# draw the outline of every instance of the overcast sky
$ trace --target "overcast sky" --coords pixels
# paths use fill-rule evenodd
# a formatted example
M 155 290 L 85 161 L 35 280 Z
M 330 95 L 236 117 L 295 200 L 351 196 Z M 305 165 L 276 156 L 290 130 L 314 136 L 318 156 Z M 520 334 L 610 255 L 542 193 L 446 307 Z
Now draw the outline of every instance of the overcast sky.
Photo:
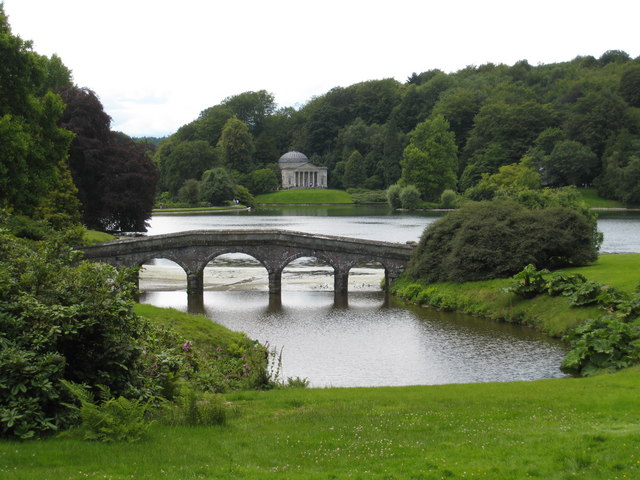
M 134 136 L 164 136 L 196 118 L 201 111 L 220 102 L 225 98 L 245 91 L 265 89 L 273 94 L 279 106 L 298 106 L 336 86 L 347 86 L 361 81 L 394 77 L 403 83 L 409 75 L 436 68 L 449 72 L 489 62 L 511 64 L 526 58 L 532 66 L 570 60 L 579 55 L 599 56 L 608 49 L 624 50 L 634 58 L 640 55 L 639 0 L 541 0 L 524 2 L 516 0 L 321 0 L 3 0 L 13 33 L 34 42 L 34 51 L 49 56 L 55 52 L 72 71 L 75 84 L 95 90 L 113 121 L 112 128 Z

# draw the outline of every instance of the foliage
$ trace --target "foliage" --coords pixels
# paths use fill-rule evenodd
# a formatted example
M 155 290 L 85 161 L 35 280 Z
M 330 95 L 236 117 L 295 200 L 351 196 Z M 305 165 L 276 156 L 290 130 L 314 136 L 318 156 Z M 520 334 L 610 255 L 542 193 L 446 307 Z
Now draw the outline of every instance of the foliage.
M 584 275 L 577 273 L 553 272 L 546 281 L 545 288 L 547 293 L 552 296 L 562 295 L 564 296 L 568 296 L 572 294 L 576 291 L 578 287 L 587 281 L 586 277 Z
M 144 437 L 151 425 L 148 415 L 152 405 L 152 399 L 143 400 L 139 399 L 130 400 L 122 396 L 114 398 L 107 387 L 99 386 L 102 399 L 101 403 L 96 403 L 91 392 L 81 386 L 62 380 L 61 383 L 70 391 L 74 398 L 80 405 L 65 403 L 64 405 L 78 413 L 81 419 L 78 432 L 84 440 L 108 442 L 132 442 L 137 441 Z
M 254 195 L 257 195 L 278 190 L 280 182 L 272 169 L 268 168 L 264 168 L 253 171 L 249 176 L 249 183 L 247 187 Z
M 587 280 L 585 276 L 577 273 L 556 272 L 548 278 L 543 277 L 550 272 L 545 270 L 539 271 L 532 265 L 528 265 L 525 269 L 513 277 L 514 282 L 506 291 L 516 294 L 524 298 L 531 298 L 546 291 L 550 295 L 561 295 L 569 297 L 568 306 L 573 307 L 583 307 L 596 304 L 607 313 L 587 320 L 569 331 L 564 339 L 570 343 L 570 349 L 564 360 L 562 365 L 565 370 L 586 375 L 625 368 L 640 362 L 640 294 L 633 297 L 613 287 L 605 286 L 593 280 Z
M 63 166 L 72 137 L 71 133 L 59 127 L 57 122 L 65 108 L 59 96 L 49 91 L 68 82 L 63 74 L 56 78 L 53 72 L 57 57 L 50 60 L 39 56 L 32 51 L 30 43 L 12 34 L 2 3 L 0 5 L 0 100 L 0 207 L 12 207 L 16 213 L 31 215 L 53 191 L 60 190 L 64 172 L 58 170 Z M 61 73 L 64 66 L 58 61 Z
M 441 116 L 436 116 L 432 119 L 423 121 L 411 132 L 409 145 L 405 148 L 402 161 L 402 181 L 406 184 L 414 184 L 418 189 L 422 198 L 426 200 L 437 201 L 444 190 L 455 188 L 457 181 L 457 148 L 454 135 L 449 129 L 449 123 Z
M 602 183 L 602 174 L 608 182 L 599 187 L 602 196 L 638 202 L 637 164 L 621 158 L 609 169 L 616 139 L 625 131 L 634 141 L 640 138 L 640 117 L 637 112 L 638 71 L 637 62 L 624 52 L 610 51 L 597 58 L 589 56 L 547 65 L 530 65 L 525 59 L 511 66 L 490 64 L 472 66 L 450 73 L 434 70 L 414 74 L 402 84 L 392 79 L 367 81 L 344 87 L 338 87 L 311 99 L 300 108 L 277 108 L 273 96 L 264 90 L 240 93 L 204 110 L 197 119 L 181 128 L 159 148 L 156 159 L 161 168 L 169 150 L 184 142 L 204 141 L 211 147 L 218 145 L 226 122 L 235 117 L 247 127 L 246 146 L 251 140 L 255 149 L 248 166 L 227 166 L 246 173 L 263 168 L 277 159 L 278 155 L 293 148 L 306 154 L 313 163 L 327 167 L 331 188 L 356 186 L 349 171 L 346 186 L 343 179 L 348 160 L 355 150 L 363 156 L 356 173 L 365 179 L 357 187 L 382 190 L 399 181 L 402 168 L 425 170 L 425 179 L 447 178 L 447 187 L 462 193 L 479 183 L 485 175 L 498 174 L 501 167 L 518 164 L 525 158 L 531 158 L 545 185 L 560 185 Z M 450 175 L 450 169 L 429 168 L 434 162 L 449 155 L 432 155 L 427 163 L 425 153 L 412 148 L 403 156 L 407 143 L 407 134 L 424 122 L 432 122 L 439 117 L 443 119 L 457 149 L 455 175 Z M 442 189 L 439 185 L 423 187 L 416 177 L 404 183 L 417 185 L 425 200 L 438 201 Z M 476 200 L 487 200 L 493 197 L 486 184 L 482 189 L 469 193 Z M 243 178 L 240 182 L 254 190 Z
M 212 205 L 222 205 L 234 199 L 236 195 L 236 185 L 234 180 L 230 173 L 225 168 L 213 168 L 215 169 L 205 171 L 202 178 L 201 189 L 201 199 L 206 202 Z
M 201 195 L 201 184 L 198 180 L 192 179 L 187 179 L 178 191 L 178 196 L 179 200 L 186 203 L 190 205 L 196 205 L 200 201 Z
M 562 366 L 566 371 L 578 372 L 585 376 L 591 375 L 605 371 L 611 371 L 631 366 L 640 362 L 640 321 L 637 317 L 633 319 L 625 318 L 618 315 L 609 315 L 589 320 L 582 325 L 576 328 L 566 337 L 572 347 L 563 361 Z
M 63 236 L 32 245 L 0 230 L 0 291 L 0 342 L 3 347 L 1 370 L 5 376 L 0 385 L 0 404 L 14 411 L 13 420 L 2 423 L 2 434 L 24 437 L 65 427 L 70 420 L 61 405 L 64 395 L 58 380 L 64 379 L 93 386 L 102 383 L 119 396 L 136 392 L 140 348 L 137 344 L 145 326 L 133 312 L 132 295 L 135 289 L 129 281 L 131 272 L 100 264 L 78 263 L 78 255 L 72 251 Z
M 386 195 L 388 203 L 391 208 L 396 209 L 401 208 L 400 193 L 403 187 L 399 184 L 395 184 L 390 186 L 387 190 Z
M 221 134 L 218 144 L 221 154 L 221 159 L 224 166 L 230 169 L 238 170 L 243 173 L 248 173 L 252 170 L 253 162 L 252 156 L 253 156 L 255 149 L 252 138 L 247 125 L 236 117 L 232 117 L 226 122 Z
M 361 187 L 364 185 L 366 178 L 366 170 L 363 156 L 356 150 L 351 153 L 345 165 L 342 181 L 342 185 L 347 189 Z
M 408 210 L 414 210 L 418 208 L 420 204 L 420 198 L 421 198 L 419 190 L 413 185 L 407 185 L 402 188 L 400 192 L 399 197 L 400 203 L 402 208 Z
M 501 166 L 496 173 L 492 174 L 482 173 L 479 183 L 467 189 L 464 194 L 466 198 L 477 201 L 488 200 L 498 197 L 512 197 L 529 190 L 539 190 L 541 186 L 540 174 L 535 169 L 532 159 L 529 157 L 525 157 L 519 163 Z
M 547 283 L 544 277 L 549 271 L 545 269 L 541 270 L 537 270 L 534 265 L 529 264 L 520 272 L 513 276 L 514 283 L 507 290 L 524 298 L 531 298 L 545 291 L 547 287 Z
M 239 203 L 247 207 L 253 208 L 256 206 L 256 202 L 255 198 L 247 188 L 242 185 L 236 185 L 236 196 Z
M 600 171 L 600 162 L 595 154 L 586 146 L 578 142 L 570 140 L 556 142 L 550 154 L 543 161 L 545 178 L 547 185 L 560 186 L 570 185 L 581 186 L 591 184 Z
M 139 304 L 134 307 L 136 312 L 154 327 L 145 337 L 144 360 L 146 364 L 145 375 L 159 379 L 163 389 L 154 393 L 165 398 L 185 395 L 181 387 L 188 381 L 186 388 L 212 392 L 226 392 L 239 389 L 264 388 L 268 384 L 267 371 L 267 353 L 265 347 L 250 339 L 243 333 L 231 331 L 203 316 Z
M 103 106 L 92 90 L 73 87 L 60 88 L 60 94 L 67 105 L 59 121 L 60 126 L 75 133 L 69 155 L 69 164 L 73 180 L 78 189 L 78 195 L 83 207 L 83 221 L 88 227 L 108 231 L 146 231 L 145 222 L 150 218 L 155 196 L 155 188 L 159 178 L 159 173 L 149 154 L 149 145 L 135 142 L 124 134 L 110 131 L 110 118 L 103 110 Z
M 162 178 L 162 187 L 173 194 L 179 193 L 179 189 L 183 187 L 186 181 L 191 180 L 199 180 L 205 170 L 211 168 L 216 164 L 217 158 L 215 150 L 204 140 L 189 141 L 181 142 L 176 145 L 170 141 L 164 142 L 158 150 L 156 157 Z
M 226 423 L 227 417 L 227 410 L 220 396 L 216 394 L 205 393 L 193 390 L 188 390 L 178 398 L 176 402 L 166 404 L 160 414 L 160 420 L 163 424 L 175 426 L 203 426 L 222 425 Z
M 531 263 L 540 268 L 557 268 L 569 265 L 583 265 L 596 259 L 600 239 L 595 228 L 595 222 L 578 211 L 564 207 L 528 209 L 512 201 L 503 200 L 464 205 L 460 210 L 449 213 L 426 228 L 406 270 L 411 278 L 424 280 L 428 282 L 445 281 L 459 282 L 503 277 L 515 274 Z
M 443 191 L 440 197 L 440 207 L 448 209 L 453 208 L 457 206 L 458 200 L 458 196 L 455 191 L 448 189 Z

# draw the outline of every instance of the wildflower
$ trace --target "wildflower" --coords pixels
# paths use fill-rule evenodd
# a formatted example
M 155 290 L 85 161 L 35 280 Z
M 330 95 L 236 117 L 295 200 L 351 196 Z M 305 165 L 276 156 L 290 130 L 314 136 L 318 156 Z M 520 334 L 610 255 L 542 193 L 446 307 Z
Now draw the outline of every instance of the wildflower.
M 189 350 L 191 346 L 191 342 L 190 341 L 186 341 L 183 345 L 182 348 L 184 351 L 188 351 Z

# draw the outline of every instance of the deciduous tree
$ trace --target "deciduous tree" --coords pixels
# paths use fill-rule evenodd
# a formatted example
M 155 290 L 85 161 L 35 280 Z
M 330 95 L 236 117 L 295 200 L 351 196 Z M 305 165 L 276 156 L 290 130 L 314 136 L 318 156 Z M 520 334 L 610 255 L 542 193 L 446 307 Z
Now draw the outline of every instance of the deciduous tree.
M 88 227 L 103 230 L 126 231 L 146 231 L 145 222 L 151 215 L 159 175 L 156 167 L 148 154 L 149 146 L 145 144 L 138 144 L 124 134 L 118 134 L 110 130 L 110 118 L 104 111 L 101 103 L 92 90 L 70 87 L 59 90 L 67 106 L 60 120 L 60 126 L 72 131 L 75 135 L 70 151 L 69 164 L 83 209 L 83 220 Z
M 223 164 L 230 169 L 236 170 L 242 173 L 248 173 L 252 170 L 253 160 L 254 146 L 252 137 L 246 124 L 237 118 L 233 117 L 227 121 L 223 130 L 218 146 L 220 148 Z
M 406 184 L 416 185 L 424 200 L 437 201 L 444 189 L 455 189 L 457 180 L 457 150 L 454 135 L 449 129 L 449 125 L 442 115 L 436 115 L 431 119 L 421 122 L 410 135 L 409 145 L 405 148 L 402 161 L 402 181 Z

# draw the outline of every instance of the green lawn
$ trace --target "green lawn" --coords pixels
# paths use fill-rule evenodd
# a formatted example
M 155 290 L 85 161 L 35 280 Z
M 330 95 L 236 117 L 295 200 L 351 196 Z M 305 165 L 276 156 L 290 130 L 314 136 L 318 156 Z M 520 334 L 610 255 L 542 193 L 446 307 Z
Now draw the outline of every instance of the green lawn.
M 603 198 L 599 196 L 595 188 L 580 188 L 579 191 L 589 207 L 594 208 L 625 208 L 625 205 L 621 202 L 613 200 L 608 200 Z
M 259 204 L 349 204 L 353 203 L 351 195 L 344 191 L 328 189 L 296 189 L 294 190 L 287 190 L 266 194 L 256 196 L 256 202 Z
M 225 426 L 198 428 L 154 426 L 148 439 L 135 443 L 104 444 L 53 438 L 28 442 L 0 441 L 0 478 L 10 480 L 104 479 L 443 479 L 481 478 L 486 479 L 640 479 L 640 370 L 634 369 L 619 373 L 584 379 L 559 379 L 527 382 L 391 388 L 286 390 L 263 392 L 242 392 L 225 396 L 233 413 Z

